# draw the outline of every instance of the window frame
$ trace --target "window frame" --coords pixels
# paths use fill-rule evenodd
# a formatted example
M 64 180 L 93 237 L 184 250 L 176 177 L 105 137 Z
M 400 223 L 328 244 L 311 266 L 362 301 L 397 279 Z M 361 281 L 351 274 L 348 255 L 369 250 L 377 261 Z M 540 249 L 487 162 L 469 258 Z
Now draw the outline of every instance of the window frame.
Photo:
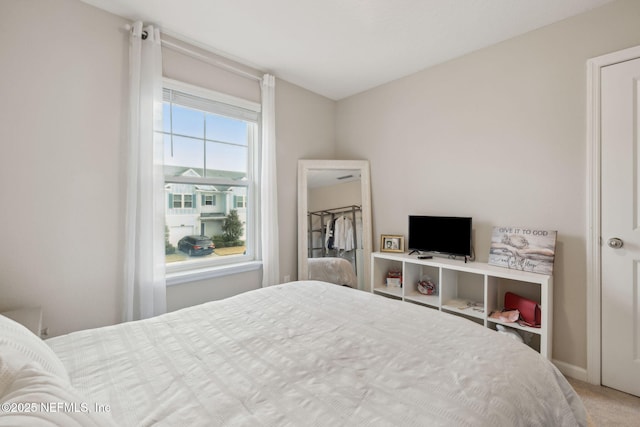
M 235 196 L 234 203 L 234 208 L 236 209 L 241 208 L 245 208 L 246 210 L 247 204 L 247 197 L 243 195 L 239 196 Z
M 172 79 L 163 78 L 163 88 L 207 101 L 211 101 L 210 108 L 200 110 L 254 124 L 248 127 L 249 134 L 246 197 L 250 202 L 246 209 L 246 222 L 245 226 L 246 244 L 246 253 L 242 255 L 227 256 L 211 259 L 191 260 L 174 263 L 165 263 L 167 281 L 167 285 L 180 283 L 254 270 L 261 267 L 258 255 L 260 250 L 258 246 L 259 218 L 260 139 L 261 131 L 261 105 L 255 102 L 192 85 Z M 226 185 L 234 187 L 245 187 L 230 179 L 183 176 L 168 177 L 163 174 L 163 184 Z M 246 110 L 255 114 L 253 119 L 246 116 L 234 115 L 235 110 Z M 192 209 L 196 208 L 196 204 L 200 204 L 197 197 L 192 202 Z M 176 104 L 190 108 L 198 108 L 177 102 Z M 165 135 L 164 129 L 159 129 L 160 134 Z M 214 205 L 206 206 L 215 206 L 216 198 L 213 194 Z M 184 196 L 181 203 L 184 207 Z
M 194 208 L 193 203 L 193 194 L 189 194 L 185 193 L 186 194 L 182 194 L 182 208 L 185 209 L 192 209 Z M 187 207 L 187 202 L 190 205 L 188 206 Z M 187 199 L 187 198 L 189 198 L 188 202 Z
M 217 199 L 215 194 L 203 194 L 202 197 L 203 203 L 202 201 L 202 206 L 210 206 L 212 207 L 217 206 Z M 211 203 L 207 203 L 208 200 L 206 199 L 210 198 L 211 199 Z
M 171 209 L 195 209 L 194 202 L 193 204 L 194 197 L 192 193 L 170 193 L 172 197 L 171 202 Z M 185 204 L 189 203 L 192 205 L 188 206 Z M 187 197 L 191 198 L 187 201 Z M 165 180 L 165 186 L 167 183 Z
M 171 208 L 174 209 L 182 209 L 183 207 L 183 193 L 170 193 L 171 195 Z

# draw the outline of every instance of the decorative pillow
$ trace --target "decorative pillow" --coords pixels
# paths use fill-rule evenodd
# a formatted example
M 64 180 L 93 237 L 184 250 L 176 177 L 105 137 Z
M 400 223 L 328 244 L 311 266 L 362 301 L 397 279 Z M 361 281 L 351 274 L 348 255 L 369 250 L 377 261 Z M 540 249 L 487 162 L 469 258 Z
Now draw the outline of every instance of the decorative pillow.
M 16 350 L 6 349 L 3 353 L 9 355 L 0 360 L 0 427 L 22 425 L 26 426 L 43 427 L 57 426 L 80 427 L 114 427 L 115 423 L 108 412 L 108 407 L 103 403 L 98 406 L 83 396 L 65 380 L 42 368 L 40 364 L 29 361 L 20 361 L 20 355 Z
M 43 369 L 69 383 L 69 376 L 62 362 L 46 343 L 32 332 L 22 325 L 4 316 L 0 315 L 0 361 L 12 354 L 24 362 L 33 362 L 39 364 Z

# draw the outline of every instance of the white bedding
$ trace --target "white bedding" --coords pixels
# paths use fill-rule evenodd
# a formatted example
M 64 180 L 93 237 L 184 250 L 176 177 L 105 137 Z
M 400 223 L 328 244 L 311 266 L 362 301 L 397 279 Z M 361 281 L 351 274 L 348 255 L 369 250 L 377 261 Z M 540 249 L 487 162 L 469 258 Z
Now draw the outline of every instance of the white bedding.
M 310 258 L 307 260 L 308 264 L 308 275 L 310 280 L 314 280 L 349 286 L 353 288 L 358 288 L 358 283 L 357 278 L 352 265 L 348 260 L 342 258 L 330 257 L 324 257 L 320 258 Z
M 66 366 L 72 385 L 95 403 L 109 404 L 112 418 L 118 426 L 440 426 L 563 426 L 586 425 L 586 415 L 582 403 L 561 374 L 548 361 L 524 345 L 464 319 L 419 306 L 321 282 L 305 281 L 270 287 L 141 321 L 73 333 L 46 341 Z

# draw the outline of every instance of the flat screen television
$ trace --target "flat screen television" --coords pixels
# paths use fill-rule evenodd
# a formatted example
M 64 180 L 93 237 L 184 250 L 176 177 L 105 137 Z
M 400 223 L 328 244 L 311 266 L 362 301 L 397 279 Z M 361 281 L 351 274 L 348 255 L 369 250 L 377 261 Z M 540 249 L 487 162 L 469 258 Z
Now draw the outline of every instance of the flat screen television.
M 429 252 L 440 253 L 450 255 L 472 257 L 472 217 L 424 216 L 409 215 L 408 243 L 408 249 L 412 251 Z

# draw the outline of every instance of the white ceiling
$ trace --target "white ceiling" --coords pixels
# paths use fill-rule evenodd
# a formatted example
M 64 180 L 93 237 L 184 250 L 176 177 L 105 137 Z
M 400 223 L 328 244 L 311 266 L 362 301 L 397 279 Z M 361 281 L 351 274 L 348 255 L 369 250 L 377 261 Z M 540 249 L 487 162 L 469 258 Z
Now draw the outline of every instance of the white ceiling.
M 88 0 L 82 1 L 131 20 L 140 20 L 157 25 L 168 34 L 256 68 L 335 100 L 349 96 L 465 54 L 564 19 L 613 1 L 611 0 Z
M 358 169 L 353 170 L 319 169 L 310 169 L 307 174 L 307 184 L 308 188 L 316 188 L 335 185 L 355 181 L 359 181 L 361 178 L 361 171 Z

